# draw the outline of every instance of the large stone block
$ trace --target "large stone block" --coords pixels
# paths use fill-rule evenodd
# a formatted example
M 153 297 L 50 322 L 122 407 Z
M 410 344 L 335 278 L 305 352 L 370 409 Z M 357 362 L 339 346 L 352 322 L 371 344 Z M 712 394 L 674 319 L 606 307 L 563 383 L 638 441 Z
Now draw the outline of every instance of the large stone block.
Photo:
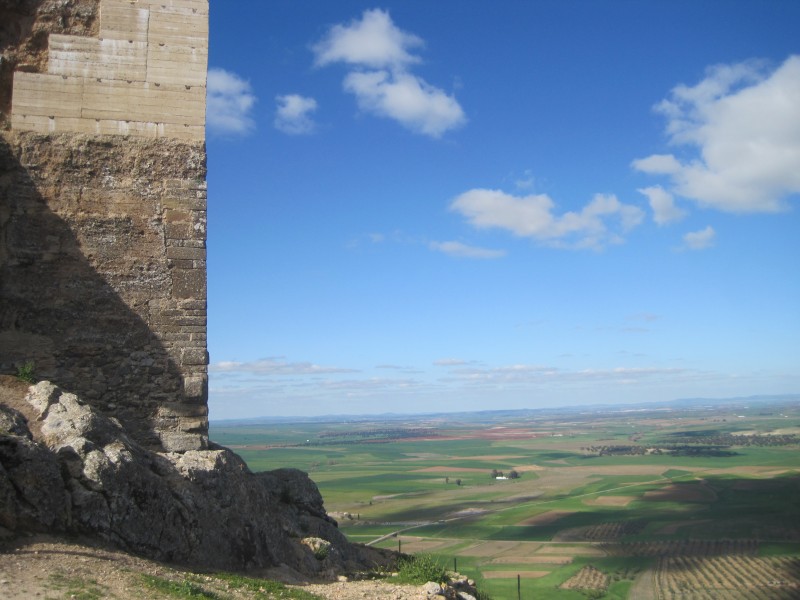
M 179 299 L 188 299 L 205 298 L 207 294 L 206 285 L 206 275 L 205 270 L 197 269 L 174 269 L 172 274 L 173 284 L 172 297 Z

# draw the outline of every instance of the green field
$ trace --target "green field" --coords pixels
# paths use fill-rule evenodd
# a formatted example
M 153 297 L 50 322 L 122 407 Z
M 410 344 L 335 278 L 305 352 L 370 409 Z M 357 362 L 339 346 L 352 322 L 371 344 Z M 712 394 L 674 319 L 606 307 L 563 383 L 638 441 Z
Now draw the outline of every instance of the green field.
M 255 471 L 291 466 L 308 472 L 322 492 L 327 509 L 351 540 L 414 553 L 430 554 L 479 582 L 480 587 L 495 599 L 516 598 L 519 584 L 521 598 L 800 598 L 800 400 L 683 404 L 672 408 L 569 410 L 463 414 L 336 422 L 212 423 L 212 439 L 237 451 Z M 491 476 L 512 473 L 518 477 L 499 479 Z

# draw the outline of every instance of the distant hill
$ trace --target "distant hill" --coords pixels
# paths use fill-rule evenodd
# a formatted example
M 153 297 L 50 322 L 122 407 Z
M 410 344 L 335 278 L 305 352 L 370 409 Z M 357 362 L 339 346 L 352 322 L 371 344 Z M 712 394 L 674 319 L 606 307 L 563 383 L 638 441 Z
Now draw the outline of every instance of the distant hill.
M 390 412 L 375 414 L 335 414 L 312 416 L 267 416 L 233 419 L 212 419 L 210 424 L 220 426 L 300 423 L 387 422 L 415 420 L 442 420 L 469 422 L 492 422 L 518 418 L 551 417 L 559 415 L 594 414 L 602 414 L 622 412 L 641 412 L 728 406 L 733 407 L 742 407 L 752 403 L 767 404 L 779 404 L 789 402 L 800 402 L 800 393 L 794 394 L 745 396 L 724 398 L 685 398 L 666 401 L 657 401 L 617 404 L 599 404 L 523 409 L 491 410 L 451 412 L 401 413 Z

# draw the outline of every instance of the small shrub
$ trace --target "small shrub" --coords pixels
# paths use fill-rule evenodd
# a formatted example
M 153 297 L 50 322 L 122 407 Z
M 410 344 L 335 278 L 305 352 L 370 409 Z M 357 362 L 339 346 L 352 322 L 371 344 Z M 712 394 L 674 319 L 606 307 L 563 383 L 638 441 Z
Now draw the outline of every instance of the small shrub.
M 22 381 L 32 384 L 37 383 L 34 374 L 34 370 L 35 366 L 33 361 L 28 361 L 21 365 L 17 366 L 17 378 Z
M 401 559 L 398 566 L 398 578 L 401 582 L 420 585 L 430 581 L 440 583 L 447 580 L 446 568 L 437 560 L 431 556 L 422 554 Z

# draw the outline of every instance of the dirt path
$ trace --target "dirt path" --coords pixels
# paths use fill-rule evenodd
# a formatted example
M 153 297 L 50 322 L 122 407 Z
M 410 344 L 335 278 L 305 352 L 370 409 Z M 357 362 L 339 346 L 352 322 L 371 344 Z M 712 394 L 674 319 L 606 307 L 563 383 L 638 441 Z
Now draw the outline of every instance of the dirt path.
M 655 568 L 647 568 L 640 572 L 629 589 L 628 597 L 640 600 L 657 600 L 655 584 Z

